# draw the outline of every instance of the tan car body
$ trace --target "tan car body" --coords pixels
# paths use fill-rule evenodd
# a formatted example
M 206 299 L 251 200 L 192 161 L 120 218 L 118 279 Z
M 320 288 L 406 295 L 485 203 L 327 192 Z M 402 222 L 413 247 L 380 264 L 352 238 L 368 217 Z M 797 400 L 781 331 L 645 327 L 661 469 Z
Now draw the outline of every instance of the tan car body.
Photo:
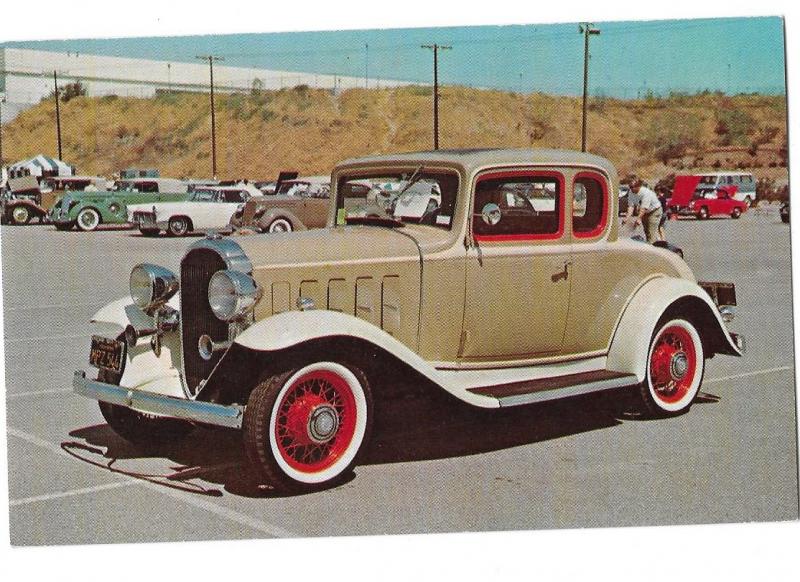
M 267 232 L 276 220 L 282 219 L 288 222 L 294 231 L 318 228 L 322 228 L 326 225 L 329 212 L 330 200 L 326 198 L 299 196 L 270 195 L 251 199 L 244 205 L 241 212 L 232 217 L 230 224 L 233 229 L 250 229 L 260 232 Z
M 703 331 L 708 353 L 741 354 L 709 295 L 698 286 L 688 265 L 673 252 L 617 237 L 617 177 L 612 165 L 602 158 L 576 152 L 552 150 L 503 150 L 465 152 L 433 152 L 348 160 L 338 165 L 332 175 L 332 196 L 326 229 L 224 240 L 244 256 L 251 276 L 263 293 L 254 310 L 253 322 L 235 331 L 232 349 L 272 354 L 303 348 L 322 338 L 347 337 L 375 347 L 418 372 L 462 400 L 481 407 L 498 407 L 503 402 L 470 392 L 470 388 L 609 369 L 644 380 L 648 345 L 658 320 L 675 302 L 689 302 L 705 323 Z M 571 233 L 571 195 L 565 196 L 565 227 L 559 240 L 518 242 L 476 243 L 470 228 L 475 179 L 485 172 L 499 169 L 534 169 L 561 173 L 570 195 L 572 180 L 579 172 L 592 171 L 606 181 L 608 216 L 604 229 L 594 237 L 578 239 Z M 336 225 L 336 188 L 341 177 L 356 178 L 382 171 L 413 170 L 421 165 L 457 173 L 461 181 L 451 229 L 409 224 L 399 228 Z M 145 346 L 142 368 L 130 356 L 121 385 L 176 396 L 194 395 L 196 388 L 182 381 L 182 353 L 196 346 L 182 346 L 179 334 L 167 332 L 163 343 L 171 347 L 155 359 Z M 135 308 L 123 299 L 99 312 L 93 320 L 128 325 Z M 218 248 L 221 242 L 205 238 L 191 248 Z M 298 299 L 311 300 L 312 310 L 298 311 Z M 217 400 L 227 388 L 218 385 Z

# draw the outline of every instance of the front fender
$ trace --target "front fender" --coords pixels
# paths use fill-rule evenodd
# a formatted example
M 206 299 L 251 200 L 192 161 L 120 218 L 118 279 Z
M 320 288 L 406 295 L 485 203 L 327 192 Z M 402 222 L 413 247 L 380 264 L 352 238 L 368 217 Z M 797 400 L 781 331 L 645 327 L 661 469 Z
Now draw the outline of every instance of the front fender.
M 187 397 L 180 377 L 181 359 L 180 332 L 167 332 L 162 338 L 162 347 L 160 355 L 156 356 L 151 347 L 149 337 L 140 338 L 135 345 L 127 350 L 124 370 L 119 385 L 125 387 L 181 398 Z M 129 324 L 138 329 L 148 329 L 154 327 L 154 320 L 135 305 L 130 298 L 126 297 L 113 302 L 100 309 L 91 317 L 91 323 L 112 325 L 121 332 Z M 172 308 L 179 309 L 179 301 L 176 295 L 168 303 Z
M 483 407 L 490 406 L 485 398 L 467 391 L 455 381 L 440 372 L 416 353 L 383 330 L 370 323 L 349 314 L 327 310 L 310 310 L 308 311 L 288 311 L 264 319 L 254 324 L 235 338 L 234 344 L 256 351 L 271 352 L 286 350 L 317 339 L 340 337 L 356 338 L 379 348 L 413 369 L 457 398 L 470 404 Z
M 718 353 L 741 356 L 742 353 L 731 338 L 716 306 L 706 292 L 694 282 L 688 280 L 668 277 L 658 277 L 643 284 L 625 308 L 613 336 L 607 360 L 607 369 L 636 375 L 639 381 L 644 381 L 650 342 L 660 319 L 672 306 L 686 305 L 691 313 L 684 314 L 706 323 L 700 331 L 705 344 L 713 347 L 707 355 Z

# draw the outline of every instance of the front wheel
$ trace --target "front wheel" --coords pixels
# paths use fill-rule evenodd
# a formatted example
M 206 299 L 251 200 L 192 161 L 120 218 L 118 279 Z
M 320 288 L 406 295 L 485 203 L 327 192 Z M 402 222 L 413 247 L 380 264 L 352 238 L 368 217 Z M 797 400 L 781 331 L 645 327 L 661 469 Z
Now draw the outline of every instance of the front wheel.
M 709 212 L 707 207 L 703 205 L 699 210 L 697 214 L 697 218 L 701 220 L 704 220 L 709 218 Z
M 160 417 L 139 412 L 125 407 L 99 401 L 99 407 L 102 415 L 114 432 L 127 441 L 137 446 L 150 447 L 178 442 L 188 435 L 194 428 L 192 424 L 179 419 Z M 119 384 L 119 376 L 101 369 L 98 379 L 102 382 Z
M 372 420 L 372 397 L 366 376 L 359 369 L 334 362 L 317 362 L 292 371 L 272 376 L 257 386 L 250 395 L 243 419 L 243 430 L 245 451 L 250 462 L 263 478 L 277 490 L 285 493 L 309 491 L 332 485 L 348 473 L 356 463 L 359 453 L 368 439 Z
M 94 231 L 99 225 L 101 220 L 98 212 L 92 208 L 84 208 L 77 216 L 76 221 L 77 227 L 82 231 L 87 232 Z
M 31 219 L 31 214 L 29 209 L 24 206 L 17 206 L 12 209 L 11 214 L 11 223 L 15 225 L 23 225 L 27 224 Z
M 687 320 L 676 318 L 660 325 L 653 336 L 648 354 L 647 368 L 645 380 L 640 386 L 639 392 L 646 411 L 655 416 L 672 416 L 688 410 L 697 394 L 703 380 L 705 360 L 702 340 L 695 326 Z
M 736 219 L 740 218 L 742 212 L 740 208 L 734 208 L 731 213 L 731 218 Z

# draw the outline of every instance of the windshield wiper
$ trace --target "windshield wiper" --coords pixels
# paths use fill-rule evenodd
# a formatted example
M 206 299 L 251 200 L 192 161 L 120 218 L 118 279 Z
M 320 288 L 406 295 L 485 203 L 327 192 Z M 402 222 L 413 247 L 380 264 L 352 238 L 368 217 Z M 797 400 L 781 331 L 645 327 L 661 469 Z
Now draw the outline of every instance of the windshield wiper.
M 416 183 L 421 179 L 422 169 L 423 171 L 423 166 L 418 166 L 412 174 L 407 183 L 397 194 L 397 199 L 401 196 Z

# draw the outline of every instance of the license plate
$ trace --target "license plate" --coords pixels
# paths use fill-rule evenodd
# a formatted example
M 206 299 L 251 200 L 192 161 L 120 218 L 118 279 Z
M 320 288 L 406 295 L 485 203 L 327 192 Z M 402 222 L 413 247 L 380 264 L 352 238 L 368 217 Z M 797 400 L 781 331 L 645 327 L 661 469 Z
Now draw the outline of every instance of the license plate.
M 89 358 L 89 363 L 94 367 L 110 370 L 117 373 L 121 372 L 123 359 L 125 354 L 125 343 L 121 341 L 106 338 L 99 336 L 93 336 L 91 342 L 91 346 Z

